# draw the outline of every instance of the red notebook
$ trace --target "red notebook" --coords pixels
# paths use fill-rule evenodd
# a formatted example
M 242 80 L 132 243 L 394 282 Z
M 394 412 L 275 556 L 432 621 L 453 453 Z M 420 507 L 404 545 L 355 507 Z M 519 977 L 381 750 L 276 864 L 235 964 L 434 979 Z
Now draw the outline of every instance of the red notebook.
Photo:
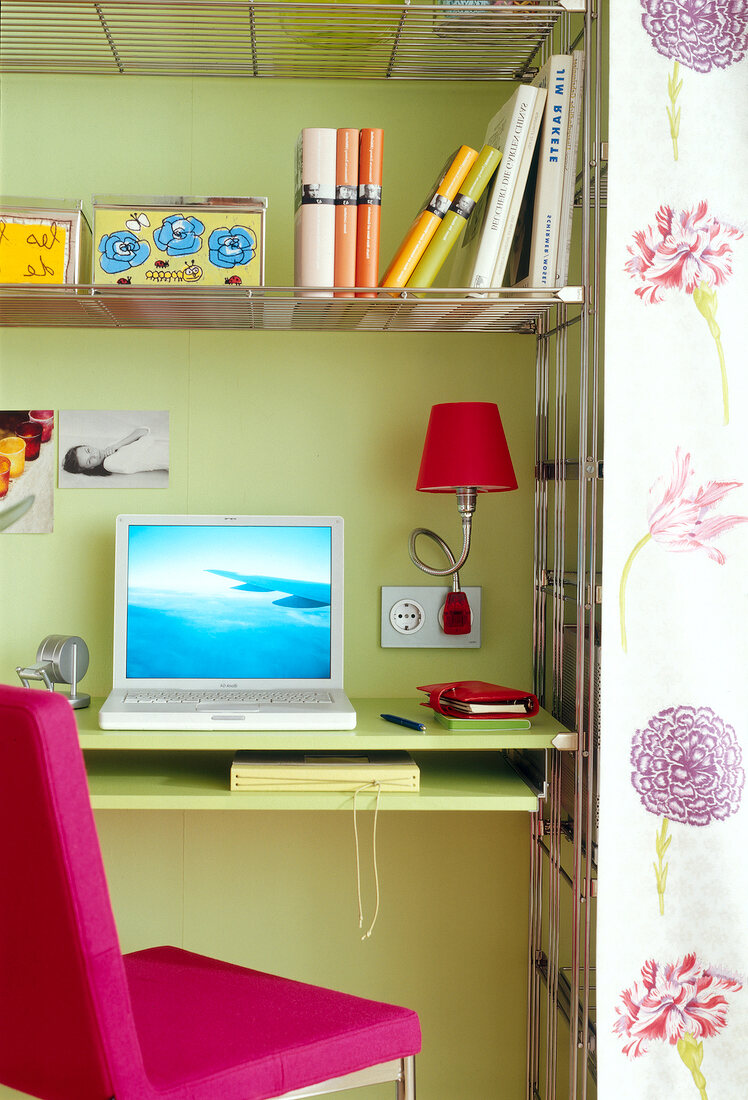
M 356 286 L 375 288 L 378 286 L 383 154 L 383 129 L 367 128 L 360 131 L 357 224 L 356 271 Z M 376 293 L 357 292 L 357 297 L 377 297 Z
M 519 715 L 530 718 L 539 712 L 539 703 L 536 697 L 531 693 L 483 681 L 459 681 L 421 686 L 417 689 L 428 693 L 428 701 L 421 704 L 447 716 L 459 718 L 507 718 Z

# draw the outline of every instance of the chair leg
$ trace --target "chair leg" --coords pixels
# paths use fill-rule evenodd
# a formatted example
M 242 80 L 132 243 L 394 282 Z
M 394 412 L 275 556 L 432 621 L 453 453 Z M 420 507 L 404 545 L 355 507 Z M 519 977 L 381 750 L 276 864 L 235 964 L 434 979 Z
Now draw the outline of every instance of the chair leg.
M 416 1100 L 415 1067 L 415 1056 L 408 1056 L 402 1060 L 403 1073 L 401 1078 L 397 1082 L 396 1100 Z

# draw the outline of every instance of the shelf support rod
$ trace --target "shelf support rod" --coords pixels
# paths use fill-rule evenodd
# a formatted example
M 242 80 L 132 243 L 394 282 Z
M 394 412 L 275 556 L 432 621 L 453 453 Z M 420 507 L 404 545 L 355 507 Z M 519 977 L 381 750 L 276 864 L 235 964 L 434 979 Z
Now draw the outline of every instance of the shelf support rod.
M 249 10 L 250 32 L 252 62 L 253 76 L 257 78 L 258 74 L 257 47 L 254 0 L 249 0 Z
M 125 70 L 118 53 L 116 46 L 100 4 L 96 2 L 95 8 L 105 36 L 120 74 L 124 74 Z
M 410 0 L 403 0 L 403 7 L 399 21 L 386 72 L 386 78 L 391 78 L 394 68 L 396 55 L 398 51 L 401 37 L 410 4 Z

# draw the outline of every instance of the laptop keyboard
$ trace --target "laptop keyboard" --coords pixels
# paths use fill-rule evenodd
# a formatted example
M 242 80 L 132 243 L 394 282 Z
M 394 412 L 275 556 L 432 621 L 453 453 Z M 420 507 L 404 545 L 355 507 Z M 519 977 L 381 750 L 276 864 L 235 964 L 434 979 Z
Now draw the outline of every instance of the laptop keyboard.
M 159 703 L 193 704 L 214 703 L 229 705 L 243 704 L 262 705 L 278 705 L 323 704 L 333 702 L 329 692 L 310 690 L 218 691 L 183 690 L 175 689 L 154 691 L 142 689 L 134 692 L 128 692 L 125 697 L 125 702 L 146 704 Z

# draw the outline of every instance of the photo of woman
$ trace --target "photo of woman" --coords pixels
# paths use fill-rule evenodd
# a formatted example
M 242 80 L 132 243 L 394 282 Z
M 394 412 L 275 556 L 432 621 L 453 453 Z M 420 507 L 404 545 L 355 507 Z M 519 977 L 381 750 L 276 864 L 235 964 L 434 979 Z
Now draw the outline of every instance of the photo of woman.
M 169 454 L 168 412 L 62 411 L 60 415 L 60 457 L 59 484 L 60 488 L 75 487 L 168 487 Z

